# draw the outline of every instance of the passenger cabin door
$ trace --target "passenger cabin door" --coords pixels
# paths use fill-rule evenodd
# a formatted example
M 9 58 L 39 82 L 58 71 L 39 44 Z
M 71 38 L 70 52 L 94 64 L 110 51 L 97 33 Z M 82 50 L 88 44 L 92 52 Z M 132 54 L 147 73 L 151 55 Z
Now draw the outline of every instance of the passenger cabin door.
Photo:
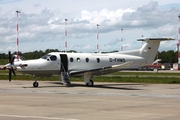
M 61 64 L 61 71 L 64 70 L 66 71 L 64 72 L 68 72 L 68 61 L 67 54 L 60 54 L 61 62 L 60 60 Z

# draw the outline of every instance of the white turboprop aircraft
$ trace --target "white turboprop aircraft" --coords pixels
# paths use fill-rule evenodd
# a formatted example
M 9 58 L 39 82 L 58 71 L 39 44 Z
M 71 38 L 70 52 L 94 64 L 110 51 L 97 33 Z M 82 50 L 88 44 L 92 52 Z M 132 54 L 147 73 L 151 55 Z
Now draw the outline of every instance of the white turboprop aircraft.
M 15 75 L 14 69 L 24 74 L 30 74 L 34 76 L 35 76 L 35 81 L 33 84 L 34 87 L 38 87 L 39 83 L 36 81 L 36 77 L 49 77 L 53 75 L 60 75 L 61 81 L 62 81 L 64 85 L 68 86 L 71 84 L 69 79 L 69 75 L 75 76 L 78 75 L 83 75 L 84 77 L 84 81 L 87 86 L 94 86 L 94 82 L 90 79 L 95 75 L 99 75 L 106 74 L 118 71 L 121 69 L 136 68 L 143 66 L 147 64 L 151 64 L 153 62 L 161 41 L 170 40 L 175 40 L 171 38 L 141 38 L 143 39 L 138 39 L 138 41 L 145 41 L 145 43 L 140 49 L 127 51 L 103 54 L 99 53 L 72 53 L 56 52 L 52 52 L 44 56 L 39 59 L 31 60 L 24 60 L 26 61 L 21 60 L 17 61 L 14 56 L 11 60 L 11 54 L 9 51 L 9 62 L 5 67 L 9 69 L 9 81 L 11 81 L 11 76 L 12 72 Z

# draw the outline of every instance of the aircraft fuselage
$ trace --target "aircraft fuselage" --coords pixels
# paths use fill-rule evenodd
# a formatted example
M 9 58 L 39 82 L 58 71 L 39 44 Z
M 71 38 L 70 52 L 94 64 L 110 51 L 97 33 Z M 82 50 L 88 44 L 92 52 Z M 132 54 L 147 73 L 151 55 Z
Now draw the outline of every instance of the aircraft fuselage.
M 131 67 L 136 67 L 144 63 L 144 59 L 141 57 L 136 56 L 119 54 L 113 53 L 106 54 L 96 53 L 67 53 L 53 52 L 46 55 L 39 59 L 22 61 L 17 62 L 13 63 L 17 66 L 17 71 L 18 71 L 24 74 L 31 74 L 37 76 L 51 76 L 54 74 L 55 74 L 59 75 L 63 64 L 64 69 L 69 72 L 72 71 L 81 71 L 93 69 L 106 67 L 110 66 L 124 63 L 132 60 L 134 65 Z

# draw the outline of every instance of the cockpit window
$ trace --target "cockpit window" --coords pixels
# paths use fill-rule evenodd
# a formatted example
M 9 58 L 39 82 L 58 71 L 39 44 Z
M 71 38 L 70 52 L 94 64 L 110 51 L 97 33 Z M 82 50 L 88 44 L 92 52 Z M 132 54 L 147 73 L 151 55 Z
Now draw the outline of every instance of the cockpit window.
M 56 61 L 57 59 L 57 57 L 53 55 L 51 56 L 50 57 L 51 61 Z
M 50 57 L 52 55 L 45 55 L 40 58 L 45 59 L 46 59 Z
M 58 58 L 54 55 L 46 55 L 40 58 L 50 61 L 56 61 L 57 59 Z

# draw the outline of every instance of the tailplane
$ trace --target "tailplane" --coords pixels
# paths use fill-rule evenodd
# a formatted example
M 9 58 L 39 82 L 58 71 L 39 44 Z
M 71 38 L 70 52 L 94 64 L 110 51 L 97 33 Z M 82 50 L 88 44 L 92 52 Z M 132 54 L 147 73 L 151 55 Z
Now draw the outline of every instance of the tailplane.
M 125 54 L 137 56 L 143 57 L 146 61 L 146 64 L 151 64 L 153 62 L 156 55 L 161 41 L 175 40 L 172 38 L 142 38 L 137 40 L 138 41 L 145 41 L 145 43 L 140 49 L 136 50 L 126 51 L 120 52 L 121 54 Z

